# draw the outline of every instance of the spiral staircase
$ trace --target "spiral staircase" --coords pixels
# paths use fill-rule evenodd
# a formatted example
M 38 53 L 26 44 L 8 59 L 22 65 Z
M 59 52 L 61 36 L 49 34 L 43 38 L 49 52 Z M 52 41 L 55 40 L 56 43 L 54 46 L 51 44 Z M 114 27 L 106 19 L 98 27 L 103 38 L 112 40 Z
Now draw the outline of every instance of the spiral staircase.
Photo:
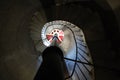
M 47 20 L 43 20 L 42 17 L 45 17 L 44 13 L 40 12 L 35 12 L 32 18 L 30 27 L 30 31 L 31 37 L 34 42 L 37 52 L 38 50 L 39 60 L 39 64 L 42 62 L 41 55 L 45 48 L 49 46 L 50 45 L 49 43 L 47 44 L 48 39 L 47 41 L 46 34 L 48 30 L 49 32 L 55 29 L 59 29 L 63 31 L 64 33 L 64 37 L 63 41 L 59 44 L 59 47 L 63 50 L 67 68 L 68 70 L 68 75 L 70 75 L 65 77 L 69 79 L 69 78 L 73 80 L 94 80 L 94 69 L 90 53 L 86 42 L 85 39 L 84 35 L 81 29 L 75 25 L 69 22 L 61 20 L 58 20 L 46 23 L 45 25 L 45 21 Z
M 30 31 L 31 37 L 34 42 L 36 49 L 38 52 L 39 57 L 40 55 L 39 61 L 40 59 L 39 64 L 42 62 L 41 55 L 42 51 L 47 47 L 44 43 L 46 40 L 46 32 L 49 27 L 49 26 L 53 25 L 63 25 L 63 27 L 56 27 L 49 30 L 58 29 L 62 29 L 65 35 L 64 38 L 63 42 L 58 46 L 63 50 L 66 63 L 66 65 L 68 70 L 69 76 L 66 76 L 72 80 L 94 80 L 94 69 L 92 61 L 92 58 L 86 42 L 85 39 L 83 32 L 81 29 L 82 28 L 86 30 L 87 29 L 96 27 L 96 26 L 100 28 L 101 26 L 99 20 L 99 18 L 96 13 L 92 11 L 88 8 L 85 8 L 79 5 L 73 4 L 63 5 L 65 4 L 61 4 L 54 6 L 56 5 L 52 5 L 48 7 L 44 6 L 44 3 L 43 5 L 44 10 L 45 8 L 45 12 L 43 13 L 44 12 L 39 11 L 35 12 L 32 18 L 31 22 Z M 98 29 L 98 34 L 99 32 L 101 33 L 103 32 L 102 29 Z M 46 20 L 44 20 L 42 18 L 43 16 Z M 76 26 L 76 25 L 80 25 L 78 26 L 80 27 Z M 70 3 L 68 2 L 67 2 L 65 3 Z M 45 14 L 43 14 L 46 13 L 46 17 Z M 80 16 L 79 17 L 79 18 L 76 17 Z M 71 23 L 69 22 L 73 22 Z M 51 11 L 53 12 L 50 12 Z M 67 21 L 64 21 L 65 20 Z M 94 24 L 91 24 L 92 23 Z
M 0 14 L 0 46 L 0 80 L 33 80 L 34 77 L 40 65 L 42 60 L 41 53 L 47 46 L 46 47 L 43 43 L 44 39 L 43 41 L 41 34 L 43 31 L 41 30 L 47 30 L 47 28 L 43 29 L 47 23 L 51 22 L 55 22 L 55 24 L 57 24 L 56 22 L 64 23 L 66 26 L 63 30 L 65 34 L 64 40 L 71 40 L 71 42 L 63 44 L 61 42 L 60 47 L 64 52 L 64 57 L 66 64 L 68 72 L 67 71 L 66 79 L 71 80 L 94 80 L 94 78 L 97 80 L 119 80 L 120 78 L 119 74 L 120 72 L 119 58 L 118 54 L 116 59 L 116 53 L 120 53 L 118 52 L 113 52 L 116 51 L 119 47 L 119 35 L 118 30 L 120 30 L 116 28 L 116 26 L 118 27 L 117 21 L 120 22 L 120 17 L 119 13 L 120 11 L 119 0 L 49 0 L 47 3 L 46 0 L 1 0 L 0 3 L 1 7 L 0 8 L 1 9 Z M 115 15 L 116 16 L 112 15 L 111 13 L 111 7 L 113 11 Z M 92 1 L 96 2 L 97 5 L 93 5 Z M 91 57 L 92 58 L 93 58 L 94 65 L 93 65 Z M 118 18 L 115 21 L 114 17 Z M 50 1 L 56 1 L 54 2 L 48 2 Z M 109 39 L 106 38 L 109 36 Z M 100 8 L 96 7 L 100 6 Z M 86 42 L 85 40 L 86 37 Z

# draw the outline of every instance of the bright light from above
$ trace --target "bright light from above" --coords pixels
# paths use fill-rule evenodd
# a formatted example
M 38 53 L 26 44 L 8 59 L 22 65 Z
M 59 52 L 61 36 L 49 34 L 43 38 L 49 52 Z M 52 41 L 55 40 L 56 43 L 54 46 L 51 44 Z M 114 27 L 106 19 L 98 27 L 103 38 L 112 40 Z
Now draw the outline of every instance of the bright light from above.
M 43 28 L 41 33 L 42 41 L 43 39 L 43 44 L 46 46 L 50 46 L 51 43 L 53 38 L 55 35 L 56 34 L 58 38 L 57 42 L 60 44 L 63 40 L 64 38 L 64 33 L 62 29 L 64 26 L 59 24 L 56 24 L 53 20 L 53 22 L 46 23 Z
M 58 46 L 60 47 L 65 54 L 63 55 L 66 56 L 67 56 L 72 49 L 73 51 L 73 46 L 75 50 L 76 46 L 75 48 L 75 43 L 73 35 L 71 31 L 68 27 L 73 28 L 75 25 L 66 21 L 56 20 L 58 21 L 55 21 L 49 22 L 44 25 L 42 29 L 41 36 L 43 44 L 47 47 L 53 44 L 51 44 L 53 41 L 54 36 L 57 36 L 56 40 L 57 38 L 57 44 L 60 44 Z
M 56 35 L 58 39 L 57 38 L 57 43 L 61 43 L 63 40 L 64 36 L 64 32 L 61 30 L 57 29 L 53 29 L 50 33 L 46 34 L 46 37 L 49 42 L 52 43 L 54 35 L 55 36 Z

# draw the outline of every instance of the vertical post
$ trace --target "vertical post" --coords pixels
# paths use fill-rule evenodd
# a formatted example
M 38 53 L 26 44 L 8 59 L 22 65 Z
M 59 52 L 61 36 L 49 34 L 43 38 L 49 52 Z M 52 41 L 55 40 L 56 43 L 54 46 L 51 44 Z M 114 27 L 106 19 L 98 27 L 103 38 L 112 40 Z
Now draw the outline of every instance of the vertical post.
M 43 61 L 39 69 L 38 70 L 38 71 L 34 79 L 35 80 L 65 80 L 64 73 L 64 65 L 63 67 L 64 63 L 63 53 L 58 47 L 54 46 L 52 46 L 47 48 L 43 51 L 42 55 L 43 59 Z

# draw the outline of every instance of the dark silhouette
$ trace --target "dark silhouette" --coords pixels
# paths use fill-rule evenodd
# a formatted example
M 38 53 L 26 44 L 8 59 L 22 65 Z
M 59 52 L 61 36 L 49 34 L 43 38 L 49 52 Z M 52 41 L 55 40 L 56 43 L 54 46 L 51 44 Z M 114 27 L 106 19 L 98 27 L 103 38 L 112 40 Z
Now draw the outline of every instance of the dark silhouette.
M 47 48 L 43 51 L 42 55 L 43 61 L 39 69 L 38 70 L 38 71 L 34 79 L 35 80 L 65 80 L 64 75 L 64 70 L 63 65 L 64 61 L 63 57 L 63 53 L 59 48 L 55 46 L 52 46 Z

